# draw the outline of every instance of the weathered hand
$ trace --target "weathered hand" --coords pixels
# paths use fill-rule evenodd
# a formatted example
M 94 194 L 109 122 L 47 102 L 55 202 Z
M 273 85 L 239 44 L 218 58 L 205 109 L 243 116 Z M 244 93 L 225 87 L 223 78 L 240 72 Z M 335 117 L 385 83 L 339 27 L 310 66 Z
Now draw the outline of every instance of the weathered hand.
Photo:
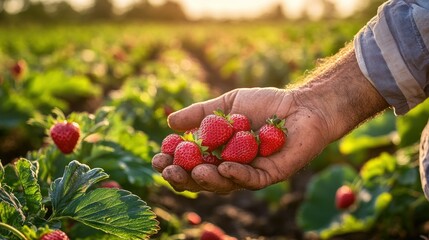
M 205 190 L 220 193 L 226 193 L 238 189 L 260 189 L 280 181 L 284 180 L 303 167 L 329 143 L 327 125 L 320 112 L 303 105 L 293 92 L 275 88 L 253 88 L 249 89 L 236 89 L 209 101 L 194 104 L 170 115 L 168 120 L 171 128 L 177 130 L 188 130 L 198 126 L 204 117 L 220 107 L 226 113 L 240 113 L 249 117 L 252 122 L 252 129 L 257 130 L 264 124 L 266 119 L 275 114 L 281 118 L 286 118 L 286 126 L 288 130 L 288 135 L 286 143 L 281 151 L 268 157 L 257 157 L 249 166 L 232 162 L 224 162 L 217 167 L 209 164 L 202 164 L 194 168 L 190 174 L 178 166 L 172 164 L 172 156 L 160 153 L 154 156 L 152 164 L 155 169 L 162 173 L 163 177 L 178 191 L 188 190 L 193 191 L 200 191 Z

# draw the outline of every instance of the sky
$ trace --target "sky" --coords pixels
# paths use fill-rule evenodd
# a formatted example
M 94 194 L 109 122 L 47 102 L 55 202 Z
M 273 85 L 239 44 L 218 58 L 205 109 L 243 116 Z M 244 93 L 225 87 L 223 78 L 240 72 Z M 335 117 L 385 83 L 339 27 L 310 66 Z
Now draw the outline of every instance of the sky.
M 285 13 L 292 17 L 298 17 L 299 15 L 304 9 L 306 5 L 306 0 L 214 0 L 173 0 L 182 4 L 185 13 L 192 19 L 198 19 L 206 16 L 219 19 L 229 18 L 230 19 L 256 16 L 270 8 L 274 4 L 279 3 L 283 3 L 285 7 Z M 358 0 L 332 0 L 345 16 L 350 15 L 354 6 L 360 1 Z M 67 0 L 75 9 L 83 9 L 91 6 L 92 2 L 91 0 Z M 112 0 L 116 7 L 123 10 L 132 4 L 139 1 L 137 0 Z M 309 12 L 315 15 L 321 12 L 321 7 L 316 4 L 312 3 Z M 162 3 L 166 0 L 150 0 L 151 3 L 156 4 Z M 59 0 L 39 0 L 37 1 L 50 2 L 54 2 Z M 20 1 L 10 1 L 16 3 Z

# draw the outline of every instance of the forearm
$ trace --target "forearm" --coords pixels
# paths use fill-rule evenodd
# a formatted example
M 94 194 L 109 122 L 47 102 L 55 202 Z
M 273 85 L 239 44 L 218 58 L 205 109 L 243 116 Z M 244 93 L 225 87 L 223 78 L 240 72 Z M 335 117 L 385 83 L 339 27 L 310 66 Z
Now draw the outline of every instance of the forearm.
M 294 95 L 299 104 L 307 107 L 313 111 L 325 120 L 326 126 L 321 126 L 326 128 L 324 132 L 330 135 L 326 137 L 332 141 L 342 137 L 361 123 L 385 109 L 389 107 L 387 103 L 370 82 L 365 78 L 360 69 L 357 62 L 352 44 L 350 44 L 338 53 L 309 76 L 309 80 L 295 91 Z

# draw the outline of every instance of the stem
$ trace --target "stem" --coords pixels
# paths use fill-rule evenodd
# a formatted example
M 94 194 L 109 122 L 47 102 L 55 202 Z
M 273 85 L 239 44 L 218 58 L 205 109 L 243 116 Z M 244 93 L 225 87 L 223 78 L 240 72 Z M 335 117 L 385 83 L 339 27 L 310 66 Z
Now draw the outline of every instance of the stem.
M 23 240 L 27 240 L 27 239 L 20 231 L 13 227 L 7 224 L 3 223 L 0 222 L 0 228 L 3 228 L 11 232 L 18 237 Z

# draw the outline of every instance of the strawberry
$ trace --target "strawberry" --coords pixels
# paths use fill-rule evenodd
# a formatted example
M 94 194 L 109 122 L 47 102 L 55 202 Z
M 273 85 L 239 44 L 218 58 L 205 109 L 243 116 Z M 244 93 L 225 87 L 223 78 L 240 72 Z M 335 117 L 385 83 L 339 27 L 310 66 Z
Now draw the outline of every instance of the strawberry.
M 201 235 L 200 240 L 221 240 L 225 239 L 226 235 L 224 231 L 222 229 L 215 225 L 210 223 L 208 223 L 204 225 L 202 230 L 203 230 Z
M 232 125 L 235 133 L 239 131 L 250 131 L 251 129 L 251 125 L 250 121 L 245 115 L 239 114 L 233 114 L 231 115 L 230 116 L 230 120 L 232 121 Z
M 279 151 L 286 142 L 286 136 L 287 130 L 285 126 L 285 119 L 281 120 L 274 116 L 271 118 L 267 119 L 267 123 L 260 128 L 258 136 L 260 142 L 259 149 L 259 154 L 262 156 L 268 156 L 274 153 Z
M 165 116 L 169 116 L 170 114 L 174 112 L 173 106 L 172 108 L 170 105 L 165 104 L 164 106 L 163 104 L 163 108 L 164 114 Z
M 224 161 L 232 161 L 241 163 L 246 164 L 251 162 L 256 156 L 258 152 L 258 143 L 256 137 L 253 132 L 245 131 L 241 131 L 234 134 L 232 138 L 227 143 L 222 151 L 221 156 Z
M 203 155 L 203 161 L 206 163 L 212 164 L 218 166 L 221 162 L 222 164 L 222 160 L 219 157 L 212 153 L 208 153 Z
M 226 143 L 233 134 L 233 128 L 231 124 L 228 120 L 226 116 L 220 111 L 215 111 L 214 114 L 207 115 L 202 121 L 200 125 L 199 132 L 199 136 L 202 141 L 202 146 L 207 146 L 209 151 L 211 151 Z
M 26 62 L 23 60 L 18 60 L 10 69 L 10 71 L 12 75 L 15 79 L 21 78 L 24 73 L 24 72 L 26 68 Z
M 113 188 L 120 189 L 122 188 L 121 185 L 117 182 L 113 180 L 106 180 L 108 181 L 104 181 L 100 183 L 100 187 L 103 188 Z
M 340 210 L 344 210 L 350 207 L 355 202 L 356 198 L 355 194 L 351 188 L 350 186 L 344 185 L 337 189 L 335 197 L 335 202 L 336 208 Z
M 197 225 L 201 223 L 201 218 L 197 213 L 193 212 L 186 212 L 184 215 L 184 217 L 189 224 L 193 225 Z
M 60 230 L 56 230 L 52 231 L 41 236 L 40 240 L 69 240 L 68 236 L 62 231 Z
M 184 141 L 184 140 L 180 135 L 176 134 L 171 134 L 167 135 L 162 142 L 161 147 L 161 152 L 173 156 L 176 148 L 179 143 Z
M 193 141 L 183 141 L 177 145 L 176 149 L 174 153 L 173 163 L 174 165 L 178 165 L 180 166 L 187 171 L 190 171 L 196 166 L 203 163 L 203 150 L 199 145 L 199 144 Z
M 78 124 L 74 122 L 64 121 L 62 122 L 58 122 L 51 127 L 50 131 L 50 135 L 52 139 L 56 145 L 60 150 L 62 153 L 67 154 L 72 153 L 77 144 L 78 141 L 80 137 L 80 128 Z

